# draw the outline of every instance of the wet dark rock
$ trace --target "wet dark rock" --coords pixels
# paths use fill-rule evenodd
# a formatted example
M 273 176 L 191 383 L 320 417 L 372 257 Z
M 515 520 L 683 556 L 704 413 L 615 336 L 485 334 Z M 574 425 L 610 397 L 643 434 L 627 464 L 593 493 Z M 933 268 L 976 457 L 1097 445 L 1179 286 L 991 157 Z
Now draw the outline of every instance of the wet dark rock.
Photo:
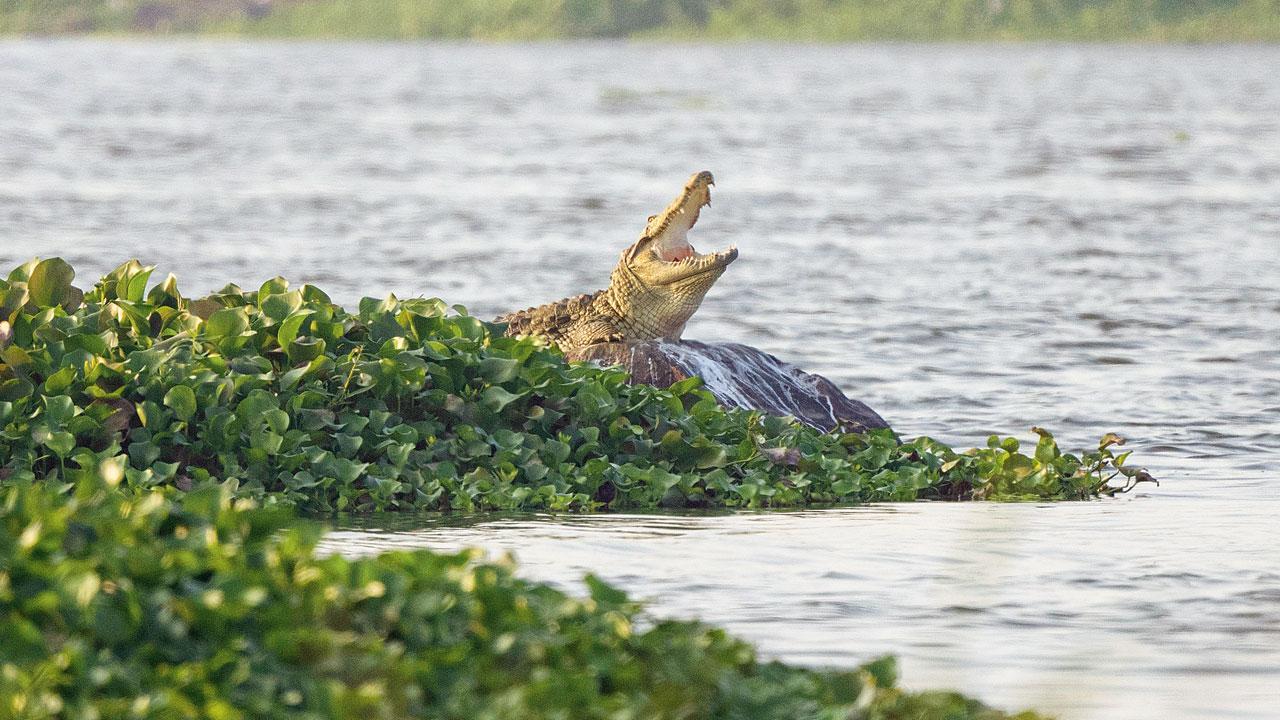
M 822 430 L 843 429 L 856 432 L 890 427 L 877 413 L 862 402 L 849 398 L 833 383 L 824 377 L 804 371 L 756 348 L 736 343 L 708 343 L 685 340 L 626 343 L 604 343 L 569 351 L 566 355 L 570 360 L 589 360 L 604 365 L 623 365 L 631 375 L 631 381 L 665 387 L 694 375 L 700 376 L 708 390 L 725 406 L 760 410 L 771 414 L 792 416 L 805 424 Z

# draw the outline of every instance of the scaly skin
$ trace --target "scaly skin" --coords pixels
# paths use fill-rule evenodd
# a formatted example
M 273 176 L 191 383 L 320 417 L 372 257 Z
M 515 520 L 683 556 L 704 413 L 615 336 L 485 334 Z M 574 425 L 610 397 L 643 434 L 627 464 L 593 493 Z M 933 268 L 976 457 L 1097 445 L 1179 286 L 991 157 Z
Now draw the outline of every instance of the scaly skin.
M 622 342 L 679 338 L 689 318 L 694 314 L 708 290 L 739 254 L 734 246 L 716 253 L 698 254 L 686 239 L 703 206 L 710 204 L 710 186 L 715 182 L 709 171 L 693 174 L 678 197 L 662 213 L 650 217 L 645 231 L 639 240 L 624 251 L 612 273 L 609 287 L 591 294 L 584 294 L 501 316 L 496 321 L 508 323 L 507 335 L 541 335 L 565 351 L 605 342 Z

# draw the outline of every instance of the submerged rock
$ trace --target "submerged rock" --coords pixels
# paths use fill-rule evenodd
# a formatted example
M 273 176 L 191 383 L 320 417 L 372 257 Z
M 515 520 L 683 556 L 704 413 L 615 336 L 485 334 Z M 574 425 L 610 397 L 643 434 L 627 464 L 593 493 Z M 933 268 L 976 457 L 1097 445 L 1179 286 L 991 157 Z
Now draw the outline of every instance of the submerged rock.
M 826 431 L 838 428 L 856 432 L 890 427 L 876 412 L 862 402 L 847 397 L 834 383 L 822 376 L 806 372 L 756 348 L 736 343 L 713 343 L 658 340 L 628 343 L 604 343 L 572 349 L 565 354 L 569 360 L 589 360 L 604 365 L 622 365 L 631 375 L 632 382 L 666 387 L 693 375 L 701 377 L 707 389 L 725 406 L 760 410 L 771 414 L 792 416 L 804 424 Z

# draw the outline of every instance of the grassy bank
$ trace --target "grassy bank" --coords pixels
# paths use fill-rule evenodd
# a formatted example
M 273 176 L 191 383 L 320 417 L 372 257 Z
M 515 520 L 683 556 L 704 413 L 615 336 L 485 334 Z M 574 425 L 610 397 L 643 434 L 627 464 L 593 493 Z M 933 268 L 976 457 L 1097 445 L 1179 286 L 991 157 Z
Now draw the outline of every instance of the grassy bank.
M 925 41 L 1037 40 L 1219 42 L 1280 40 L 1280 0 L 926 0 L 922 2 L 885 2 L 881 0 L 504 0 L 210 0 L 12 0 L 0 7 L 0 34 L 127 33 L 206 33 L 255 37 L 534 40 L 565 38 L 609 38 L 746 39 L 842 41 L 904 40 Z
M 927 437 L 899 444 L 889 431 L 864 435 L 820 432 L 788 420 L 719 406 L 694 377 L 668 389 L 626 384 L 623 371 L 565 362 L 560 352 L 539 340 L 503 337 L 502 328 L 432 300 L 366 299 L 350 314 L 313 286 L 292 289 L 279 277 L 248 293 L 232 285 L 206 299 L 183 298 L 173 277 L 151 284 L 151 269 L 129 261 L 84 292 L 73 285 L 74 270 L 57 258 L 26 263 L 0 282 L 0 481 L 74 482 L 107 473 L 134 489 L 230 487 L 241 497 L 317 511 L 550 509 L 579 511 L 622 508 L 799 506 L 889 500 L 1088 499 L 1149 477 L 1114 453 L 1122 439 L 1108 434 L 1088 453 L 1063 453 L 1049 432 L 1037 429 L 1035 446 L 1024 453 L 1017 439 L 992 437 L 985 447 L 960 452 Z

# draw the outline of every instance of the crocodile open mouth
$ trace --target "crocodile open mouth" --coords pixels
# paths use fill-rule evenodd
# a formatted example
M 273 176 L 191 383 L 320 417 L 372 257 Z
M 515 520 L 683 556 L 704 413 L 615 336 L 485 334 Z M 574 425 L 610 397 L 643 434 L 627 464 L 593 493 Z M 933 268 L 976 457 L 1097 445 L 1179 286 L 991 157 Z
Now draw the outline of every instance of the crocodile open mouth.
M 732 245 L 725 249 L 720 251 L 705 253 L 698 253 L 691 244 L 685 242 L 682 247 L 677 247 L 665 253 L 655 251 L 658 257 L 666 263 L 673 266 L 688 266 L 693 267 L 721 263 L 726 263 L 736 258 L 738 254 L 736 246 Z
M 664 226 L 652 248 L 655 257 L 668 264 L 695 266 L 731 261 L 737 256 L 737 249 L 733 246 L 719 252 L 699 253 L 689 241 L 688 235 L 698 220 L 701 208 L 710 205 L 710 188 L 713 183 L 709 173 L 698 173 L 689 181 L 683 194 L 661 217 Z

